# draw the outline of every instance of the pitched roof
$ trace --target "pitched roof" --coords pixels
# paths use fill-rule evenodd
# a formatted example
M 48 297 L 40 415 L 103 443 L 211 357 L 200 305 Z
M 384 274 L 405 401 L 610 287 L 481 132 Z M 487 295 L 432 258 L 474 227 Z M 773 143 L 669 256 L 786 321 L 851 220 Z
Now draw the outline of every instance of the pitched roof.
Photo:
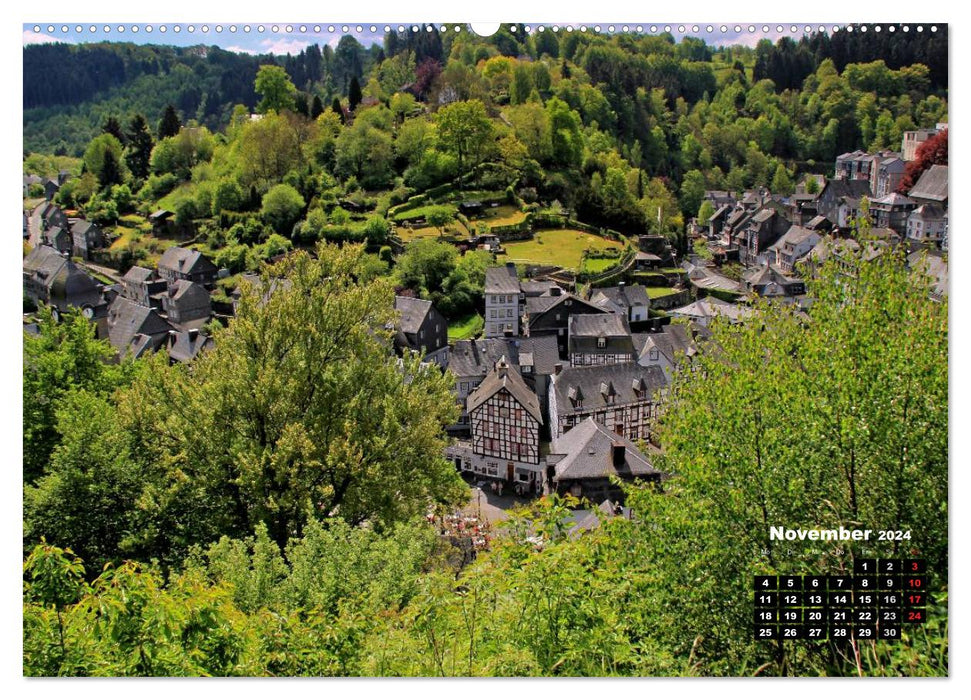
M 406 333 L 416 334 L 427 317 L 432 307 L 432 302 L 411 297 L 395 296 L 394 309 L 400 313 L 400 330 Z
M 657 477 L 661 474 L 633 441 L 611 432 L 605 427 L 591 418 L 587 418 L 564 434 L 554 439 L 550 448 L 550 454 L 564 455 L 555 465 L 555 479 L 559 481 L 565 480 L 606 478 L 612 476 L 632 478 Z M 623 462 L 615 465 L 614 450 L 615 446 L 623 448 Z
M 794 225 L 778 240 L 767 249 L 777 251 L 782 249 L 787 244 L 794 246 L 798 245 L 814 236 L 818 238 L 820 234 L 810 228 Z
M 569 330 L 571 338 L 578 338 L 589 337 L 593 338 L 606 337 L 618 337 L 629 336 L 630 332 L 624 316 L 612 313 L 606 314 L 577 314 L 571 316 Z
M 749 286 L 761 286 L 776 283 L 774 284 L 785 285 L 791 283 L 792 279 L 785 275 L 777 266 L 770 264 L 763 265 L 748 271 L 742 276 Z
M 172 287 L 170 295 L 173 300 L 180 302 L 194 300 L 202 301 L 203 299 L 208 300 L 211 298 L 209 293 L 201 284 L 186 280 L 178 280 Z
M 93 228 L 97 231 L 99 230 L 96 224 L 84 219 L 77 219 L 72 223 L 71 228 L 73 234 L 78 234 L 82 235 L 85 234 Z
M 158 269 L 164 268 L 174 270 L 183 274 L 188 274 L 209 269 L 215 270 L 215 265 L 204 255 L 200 251 L 179 247 L 171 247 L 164 251 L 159 260 Z
M 639 284 L 612 287 L 596 288 L 591 295 L 591 301 L 605 309 L 626 314 L 629 309 L 635 306 L 650 307 L 650 300 L 646 288 Z
M 680 324 L 670 324 L 663 326 L 661 332 L 633 334 L 632 338 L 639 358 L 652 349 L 656 349 L 673 363 L 677 360 L 679 354 L 690 355 L 693 351 L 693 343 L 686 327 Z
M 150 307 L 138 304 L 122 296 L 117 296 L 110 306 L 108 312 L 109 342 L 119 353 L 125 353 L 131 345 L 136 335 L 155 336 L 168 333 L 171 329 L 170 325 Z
M 157 278 L 157 274 L 155 270 L 135 265 L 129 269 L 122 278 L 123 281 L 137 283 L 149 282 Z
M 727 292 L 740 294 L 744 292 L 744 286 L 737 281 L 720 274 L 703 266 L 694 266 L 688 276 L 689 283 L 696 287 L 700 288 L 727 291 Z
M 66 263 L 67 259 L 52 247 L 45 245 L 39 245 L 30 251 L 23 259 L 23 268 L 24 272 L 34 275 L 43 280 L 47 280 L 53 277 Z
M 939 206 L 933 203 L 923 204 L 912 211 L 910 215 L 911 218 L 920 218 L 926 220 L 943 220 L 945 215 L 944 210 Z
M 723 316 L 734 322 L 752 315 L 753 311 L 747 307 L 722 301 L 714 297 L 705 297 L 685 306 L 670 310 L 672 315 L 696 318 L 711 318 Z
M 870 197 L 872 195 L 868 180 L 858 180 L 835 179 L 827 182 L 822 192 L 830 192 L 837 198 L 846 196 L 858 198 L 864 196 Z
M 484 292 L 487 294 L 518 294 L 520 291 L 520 285 L 516 269 L 514 265 L 508 265 L 500 267 L 493 267 L 487 268 L 486 272 L 485 287 Z
M 924 172 L 908 193 L 910 197 L 942 202 L 948 199 L 948 165 L 933 165 Z
M 875 206 L 899 207 L 917 204 L 916 202 L 908 197 L 896 192 L 893 192 L 883 197 L 871 200 L 871 204 Z
M 181 362 L 188 362 L 193 360 L 202 350 L 211 348 L 213 344 L 212 338 L 204 333 L 187 330 L 171 331 L 169 338 L 168 349 L 169 357 L 173 360 Z
M 558 296 L 544 297 L 526 297 L 526 310 L 530 327 L 542 317 L 551 312 L 558 307 L 566 305 L 568 315 L 581 314 L 593 314 L 606 313 L 603 309 L 572 294 L 566 293 Z
M 548 375 L 553 373 L 556 364 L 560 362 L 558 351 L 557 337 L 553 335 L 542 335 L 528 338 L 497 338 L 457 341 L 449 354 L 448 369 L 458 377 L 485 376 L 504 355 L 512 367 L 519 367 L 523 364 L 528 364 L 526 356 L 531 356 L 534 374 Z
M 587 366 L 566 368 L 552 378 L 556 403 L 561 414 L 569 414 L 574 412 L 574 399 L 582 397 L 582 411 L 594 410 L 608 406 L 606 396 L 613 395 L 615 404 L 632 403 L 650 399 L 654 393 L 667 385 L 667 380 L 661 368 L 657 366 L 642 367 L 634 362 L 600 366 Z M 635 386 L 642 393 L 639 397 L 635 391 Z
M 478 387 L 467 396 L 467 410 L 470 414 L 483 404 L 490 398 L 502 390 L 506 390 L 539 423 L 543 422 L 538 399 L 534 391 L 527 386 L 519 372 L 515 367 L 511 367 L 504 356 L 496 364 L 495 368 L 490 372 Z

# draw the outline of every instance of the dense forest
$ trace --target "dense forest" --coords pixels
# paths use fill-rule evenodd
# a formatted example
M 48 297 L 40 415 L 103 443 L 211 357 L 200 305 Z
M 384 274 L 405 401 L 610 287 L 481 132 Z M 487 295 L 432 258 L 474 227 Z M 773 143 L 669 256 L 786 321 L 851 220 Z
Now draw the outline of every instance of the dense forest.
M 636 517 L 605 519 L 596 531 L 569 537 L 563 522 L 576 503 L 552 496 L 515 515 L 474 563 L 464 562 L 428 519 L 469 503 L 469 489 L 442 454 L 456 411 L 451 377 L 392 351 L 395 294 L 431 299 L 450 323 L 481 308 L 488 254 L 445 242 L 555 220 L 615 238 L 658 232 L 683 250 L 686 222 L 702 214 L 705 190 L 763 188 L 788 196 L 807 173 L 831 173 L 835 156 L 852 149 L 898 149 L 903 131 L 947 120 L 947 34 L 825 34 L 744 48 L 652 35 L 532 32 L 508 24 L 488 39 L 464 31 L 391 33 L 369 49 L 350 37 L 288 57 L 238 55 L 212 47 L 177 48 L 120 44 L 25 47 L 24 174 L 73 173 L 54 198 L 59 205 L 103 226 L 113 241 L 98 260 L 123 272 L 136 263 L 151 267 L 165 245 L 192 245 L 232 274 L 217 283 L 214 304 L 240 291 L 234 320 L 206 328 L 215 344 L 190 364 L 170 366 L 165 355 L 118 362 L 82 316 L 39 314 L 38 334 L 24 339 L 24 673 L 28 675 L 935 675 L 947 673 L 947 302 L 930 301 L 927 281 L 894 254 L 824 266 L 808 283 L 812 316 L 778 305 L 757 305 L 758 323 L 712 327 L 712 348 L 671 386 L 660 425 L 658 466 L 673 477 L 661 489 L 633 485 L 626 498 Z M 908 548 L 888 542 L 876 555 L 926 557 L 938 592 L 928 621 L 897 644 L 759 643 L 752 640 L 751 574 L 852 567 L 852 548 L 766 549 L 767 526 L 780 523 L 833 527 L 863 522 L 913 532 Z M 508 221 L 472 222 L 457 205 L 475 198 L 506 206 Z M 164 238 L 146 219 L 159 208 L 171 211 L 177 236 Z M 259 272 L 261 284 L 242 283 L 243 271 Z

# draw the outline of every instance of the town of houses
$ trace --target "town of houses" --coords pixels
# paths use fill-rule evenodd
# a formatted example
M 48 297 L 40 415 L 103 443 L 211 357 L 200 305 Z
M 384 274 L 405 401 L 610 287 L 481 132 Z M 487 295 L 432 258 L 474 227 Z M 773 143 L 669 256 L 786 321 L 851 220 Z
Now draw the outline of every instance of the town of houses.
M 867 260 L 904 245 L 910 265 L 920 265 L 935 282 L 934 299 L 947 294 L 948 166 L 932 165 L 905 194 L 897 191 L 916 147 L 937 129 L 905 133 L 901 152 L 847 153 L 837 157 L 832 177 L 808 176 L 788 198 L 762 189 L 745 192 L 706 191 L 715 212 L 706 224 L 689 223 L 689 236 L 707 252 L 676 260 L 663 237 L 641 235 L 631 271 L 667 271 L 676 263 L 675 294 L 652 299 L 646 287 L 629 277 L 613 280 L 609 286 L 587 288 L 541 271 L 523 275 L 512 263 L 490 267 L 485 278 L 482 337 L 448 343 L 447 320 L 430 301 L 398 295 L 394 344 L 399 353 L 416 352 L 454 377 L 454 396 L 460 411 L 446 456 L 466 476 L 528 497 L 560 491 L 595 501 L 623 499 L 616 480 L 660 481 L 664 475 L 652 465 L 661 448 L 653 433 L 676 369 L 704 351 L 710 323 L 715 317 L 742 324 L 754 313 L 751 303 L 759 297 L 797 306 L 800 312 L 812 313 L 804 278 L 823 260 L 863 249 Z M 69 217 L 50 201 L 59 182 L 45 180 L 45 202 L 24 216 L 24 234 L 32 246 L 23 263 L 25 296 L 62 314 L 73 308 L 92 321 L 120 357 L 165 351 L 173 362 L 189 362 L 213 342 L 204 331 L 213 317 L 231 317 L 232 309 L 216 309 L 210 297 L 218 278 L 227 275 L 202 253 L 183 246 L 164 250 L 155 269 L 134 266 L 108 285 L 92 276 L 91 254 L 109 242 L 97 225 Z M 867 201 L 872 235 L 865 241 L 857 240 L 853 225 L 863 211 Z M 164 221 L 166 213 L 157 211 L 153 220 Z

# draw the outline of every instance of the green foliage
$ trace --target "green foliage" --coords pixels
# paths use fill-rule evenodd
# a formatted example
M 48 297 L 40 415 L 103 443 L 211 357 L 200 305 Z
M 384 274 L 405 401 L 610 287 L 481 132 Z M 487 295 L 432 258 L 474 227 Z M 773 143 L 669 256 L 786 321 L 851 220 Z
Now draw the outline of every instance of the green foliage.
M 271 111 L 278 112 L 293 109 L 296 89 L 283 67 L 272 65 L 262 65 L 257 73 L 254 85 L 256 92 L 262 97 L 256 109 L 263 114 Z
M 170 173 L 183 180 L 189 179 L 192 170 L 197 164 L 209 161 L 213 156 L 216 141 L 206 127 L 187 127 L 180 130 L 177 135 L 161 139 L 152 150 L 150 163 L 152 172 L 158 175 Z
M 57 428 L 57 412 L 72 393 L 83 390 L 107 396 L 122 380 L 125 369 L 104 363 L 115 353 L 106 342 L 96 340 L 93 327 L 81 314 L 67 314 L 62 323 L 56 322 L 48 309 L 42 308 L 39 314 L 40 334 L 36 337 L 25 334 L 23 350 L 23 414 L 24 482 L 31 483 L 48 470 L 48 461 L 60 438 Z
M 294 225 L 299 219 L 306 205 L 305 201 L 298 191 L 289 185 L 281 184 L 270 189 L 262 199 L 261 216 L 276 232 L 289 236 Z
M 123 148 L 121 142 L 111 134 L 102 134 L 91 141 L 84 153 L 84 163 L 86 170 L 94 175 L 103 189 L 121 183 L 124 177 L 123 168 Z

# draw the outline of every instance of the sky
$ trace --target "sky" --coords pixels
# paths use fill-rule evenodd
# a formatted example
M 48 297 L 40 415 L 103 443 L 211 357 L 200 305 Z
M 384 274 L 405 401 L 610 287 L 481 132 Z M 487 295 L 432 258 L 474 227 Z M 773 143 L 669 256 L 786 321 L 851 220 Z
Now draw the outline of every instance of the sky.
M 23 45 L 56 42 L 78 43 L 111 41 L 188 46 L 201 44 L 218 46 L 226 50 L 256 54 L 278 54 L 297 53 L 312 44 L 335 46 L 344 33 L 351 33 L 365 46 L 382 42 L 386 29 L 412 30 L 412 25 L 391 23 L 335 24 L 268 23 L 258 24 L 176 23 L 153 24 L 139 23 L 58 24 L 46 22 L 23 24 Z M 656 35 L 668 30 L 678 40 L 686 36 L 700 37 L 713 46 L 741 45 L 754 46 L 761 38 L 768 38 L 774 42 L 781 36 L 801 37 L 807 30 L 833 32 L 834 24 L 741 25 L 711 24 L 602 24 L 551 25 L 526 24 L 529 32 L 543 31 L 580 31 L 608 33 L 637 32 Z M 461 31 L 469 31 L 469 25 L 461 25 Z

